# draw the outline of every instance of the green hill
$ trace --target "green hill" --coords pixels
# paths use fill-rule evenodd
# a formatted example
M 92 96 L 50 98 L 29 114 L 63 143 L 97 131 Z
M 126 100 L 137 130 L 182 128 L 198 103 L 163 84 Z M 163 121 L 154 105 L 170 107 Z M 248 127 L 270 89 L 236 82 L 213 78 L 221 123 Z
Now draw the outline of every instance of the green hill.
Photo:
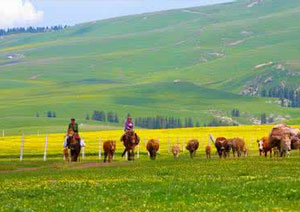
M 49 131 L 63 131 L 69 118 L 75 116 L 89 129 L 99 129 L 95 126 L 100 124 L 90 121 L 84 121 L 87 114 L 91 115 L 94 110 L 100 110 L 117 112 L 122 119 L 128 112 L 135 116 L 160 116 L 191 117 L 203 124 L 215 119 L 231 120 L 230 114 L 233 108 L 239 108 L 242 117 L 232 119 L 242 124 L 256 123 L 262 113 L 273 116 L 275 121 L 298 118 L 300 109 L 281 107 L 274 98 L 263 98 L 258 95 L 262 89 L 283 85 L 297 89 L 300 85 L 300 26 L 300 1 L 296 0 L 240 0 L 236 2 L 204 7 L 166 11 L 111 19 L 78 25 L 59 32 L 13 35 L 0 37 L 0 105 L 1 111 L 0 128 L 7 129 L 9 133 L 34 132 L 38 129 Z M 55 111 L 57 118 L 50 119 L 45 117 L 48 110 Z M 35 117 L 36 112 L 40 114 L 39 118 Z

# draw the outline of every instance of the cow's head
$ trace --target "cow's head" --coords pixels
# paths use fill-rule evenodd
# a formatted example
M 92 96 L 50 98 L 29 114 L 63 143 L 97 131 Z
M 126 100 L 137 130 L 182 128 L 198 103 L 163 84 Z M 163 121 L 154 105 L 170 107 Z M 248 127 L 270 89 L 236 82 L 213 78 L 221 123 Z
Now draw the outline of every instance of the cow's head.
M 113 141 L 112 140 L 111 151 L 115 152 L 116 148 L 116 143 L 117 142 Z
M 259 139 L 261 140 L 257 140 L 259 150 L 263 151 L 261 150 L 263 150 L 263 146 L 264 142 L 263 139 Z

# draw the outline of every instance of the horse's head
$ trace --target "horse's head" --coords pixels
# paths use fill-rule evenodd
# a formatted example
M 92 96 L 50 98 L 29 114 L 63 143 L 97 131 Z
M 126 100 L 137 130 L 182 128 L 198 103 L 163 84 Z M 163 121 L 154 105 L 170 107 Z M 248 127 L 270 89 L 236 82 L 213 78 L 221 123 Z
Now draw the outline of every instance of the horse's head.
M 67 136 L 69 137 L 73 137 L 75 133 L 74 133 L 73 129 L 68 129 Z
M 131 131 L 127 133 L 127 136 L 129 140 L 132 144 L 138 144 L 139 140 L 139 138 L 135 132 Z

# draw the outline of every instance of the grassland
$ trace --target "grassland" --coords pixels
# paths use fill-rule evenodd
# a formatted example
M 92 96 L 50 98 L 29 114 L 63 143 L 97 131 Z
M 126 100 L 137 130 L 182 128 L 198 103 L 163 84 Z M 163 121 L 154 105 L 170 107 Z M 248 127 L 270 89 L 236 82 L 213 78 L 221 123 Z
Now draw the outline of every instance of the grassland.
M 60 32 L 15 35 L 2 37 L 0 41 L 0 106 L 1 114 L 0 129 L 6 129 L 8 134 L 35 133 L 38 127 L 43 132 L 60 132 L 65 129 L 66 121 L 73 115 L 83 124 L 86 114 L 91 114 L 93 110 L 101 110 L 118 112 L 120 117 L 124 117 L 129 112 L 134 116 L 154 116 L 159 115 L 183 117 L 192 117 L 203 125 L 214 118 L 229 117 L 232 108 L 239 108 L 242 117 L 235 119 L 242 124 L 250 124 L 264 112 L 275 117 L 295 118 L 299 116 L 300 109 L 283 108 L 277 104 L 271 103 L 273 99 L 238 95 L 246 85 L 260 76 L 270 76 L 274 78 L 273 84 L 283 82 L 296 86 L 299 80 L 299 17 L 300 4 L 298 0 L 264 0 L 263 3 L 248 7 L 249 0 L 239 0 L 232 3 L 195 8 L 175 10 L 124 17 L 82 24 Z M 286 72 L 281 74 L 266 67 L 255 69 L 256 65 L 271 62 L 284 66 Z M 38 111 L 43 118 L 48 110 L 56 111 L 57 119 L 34 118 Z M 8 60 L 8 55 L 17 54 L 25 56 Z M 90 121 L 85 123 L 87 127 L 94 128 L 95 123 Z M 179 80 L 180 83 L 174 84 L 174 80 Z
M 62 161 L 62 134 L 48 134 L 48 160 L 43 162 L 44 135 L 25 135 L 25 153 L 23 162 L 18 162 L 21 136 L 12 136 L 0 138 L 0 211 L 85 211 L 207 211 L 299 211 L 300 205 L 300 172 L 299 167 L 300 157 L 296 151 L 288 158 L 266 158 L 258 156 L 256 139 L 267 134 L 272 126 L 245 126 L 238 127 L 202 128 L 166 130 L 143 130 L 137 131 L 142 139 L 140 145 L 140 157 L 133 162 L 127 162 L 119 156 L 122 150 L 121 143 L 117 142 L 117 152 L 114 163 L 105 166 L 98 158 L 99 140 L 112 139 L 118 140 L 122 132 L 121 130 L 83 133 L 86 143 L 84 160 L 77 164 L 69 164 Z M 205 159 L 204 148 L 208 141 L 208 133 L 212 133 L 215 137 L 220 136 L 232 137 L 239 136 L 245 138 L 249 150 L 249 158 L 239 158 L 219 159 L 214 153 L 211 160 Z M 175 143 L 184 144 L 190 138 L 198 138 L 200 142 L 200 147 L 196 157 L 192 161 L 186 151 L 182 152 L 178 159 L 174 159 L 168 151 L 168 147 Z M 151 162 L 145 150 L 144 141 L 150 138 L 159 138 L 161 147 L 157 160 Z

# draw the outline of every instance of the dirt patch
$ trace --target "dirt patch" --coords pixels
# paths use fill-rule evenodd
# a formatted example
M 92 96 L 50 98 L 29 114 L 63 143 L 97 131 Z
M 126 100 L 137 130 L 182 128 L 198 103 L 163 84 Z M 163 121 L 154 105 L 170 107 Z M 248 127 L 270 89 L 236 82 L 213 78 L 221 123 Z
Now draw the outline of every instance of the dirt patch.
M 252 1 L 249 5 L 248 3 L 247 8 L 251 8 L 255 6 L 256 5 L 261 4 L 259 3 L 263 3 L 263 0 L 256 0 Z
M 256 69 L 263 68 L 263 67 L 273 65 L 273 62 L 268 62 L 266 63 L 260 64 L 255 66 L 254 68 Z
M 245 40 L 239 40 L 225 44 L 228 46 L 235 46 L 243 43 Z
M 95 163 L 85 163 L 75 167 L 72 168 L 75 169 L 82 169 L 94 167 L 109 167 L 114 166 L 112 167 L 119 166 L 126 166 L 130 164 L 131 163 L 125 162 L 118 162 L 106 163 L 98 162 L 100 163 L 93 162 Z
M 13 170 L 0 170 L 0 173 L 10 173 L 19 172 L 30 171 L 34 171 L 38 169 L 39 168 L 34 167 L 32 168 L 24 168 Z
M 30 77 L 29 80 L 35 80 L 39 78 L 41 76 L 39 75 L 34 75 Z

